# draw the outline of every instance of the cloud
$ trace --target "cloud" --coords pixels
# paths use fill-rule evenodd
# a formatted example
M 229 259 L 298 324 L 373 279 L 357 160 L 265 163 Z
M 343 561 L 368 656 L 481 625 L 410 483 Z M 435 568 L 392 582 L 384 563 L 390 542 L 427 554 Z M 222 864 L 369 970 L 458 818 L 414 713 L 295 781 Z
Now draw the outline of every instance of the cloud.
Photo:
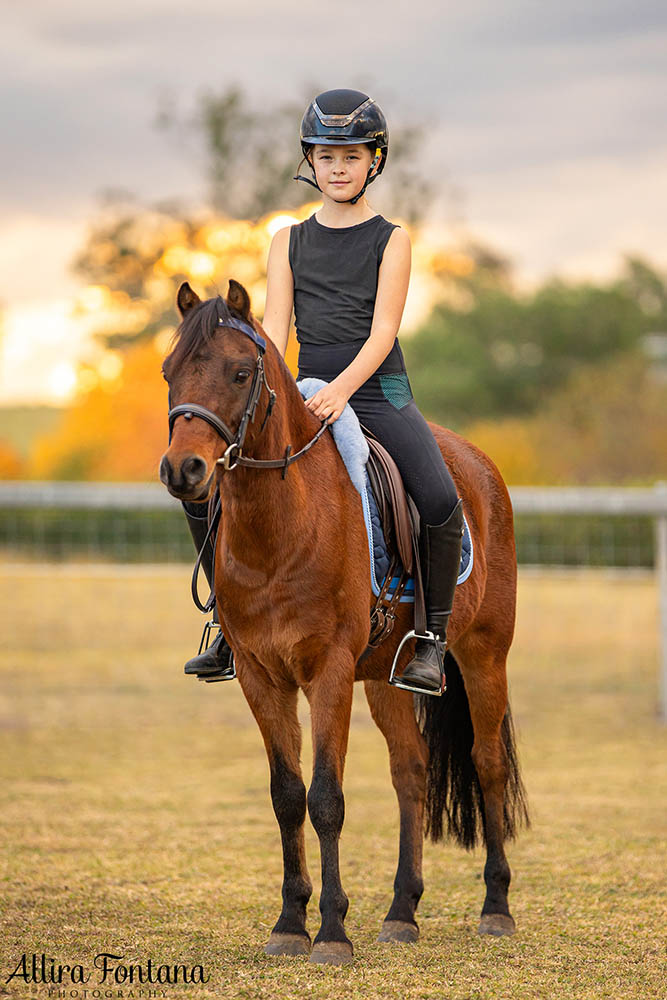
M 347 85 L 367 90 L 382 103 L 390 122 L 426 124 L 425 165 L 444 193 L 453 181 L 464 192 L 462 232 L 484 238 L 512 257 L 524 280 L 534 281 L 552 272 L 603 276 L 617 269 L 622 250 L 637 252 L 667 266 L 664 178 L 667 172 L 664 95 L 667 90 L 667 5 L 650 0 L 565 0 L 542 4 L 531 0 L 467 0 L 463 5 L 433 0 L 366 0 L 361 18 L 358 0 L 304 6 L 303 0 L 250 0 L 236 5 L 212 0 L 114 0 L 113 4 L 82 4 L 80 0 L 35 0 L 5 6 L 0 47 L 0 110 L 3 116 L 3 182 L 0 186 L 0 299 L 22 323 L 15 322 L 13 345 L 20 345 L 41 316 L 59 316 L 74 286 L 69 264 L 83 241 L 98 191 L 110 187 L 125 188 L 148 200 L 178 196 L 187 202 L 200 199 L 204 186 L 201 156 L 195 144 L 155 131 L 155 113 L 166 94 L 175 98 L 182 111 L 191 111 L 199 93 L 238 85 L 257 101 L 278 102 L 303 96 L 306 87 Z M 83 340 L 41 320 L 38 332 L 58 354 L 82 349 Z M 3 391 L 38 392 L 29 385 L 30 363 L 24 364 L 25 385 L 19 389 L 15 360 L 4 376 Z M 444 196 L 435 220 L 440 226 L 451 208 Z
M 10 219 L 5 218 L 0 221 L 0 304 L 11 303 L 26 306 L 33 302 L 46 299 L 64 298 L 73 293 L 78 284 L 70 273 L 70 262 L 82 245 L 86 234 L 86 226 L 84 218 L 49 218 L 42 215 L 33 215 L 25 212 Z
M 452 176 L 465 189 L 488 192 L 483 205 L 508 204 L 508 178 L 521 175 L 529 188 L 536 188 L 557 168 L 579 163 L 578 182 L 585 188 L 598 185 L 595 163 L 621 163 L 629 190 L 615 208 L 616 216 L 642 220 L 646 207 L 636 191 L 646 160 L 663 165 L 664 94 L 666 90 L 667 7 L 647 0 L 599 0 L 537 4 L 532 0 L 469 0 L 465 5 L 419 0 L 409 5 L 367 0 L 363 18 L 369 29 L 359 30 L 357 0 L 338 0 L 337 5 L 303 7 L 302 0 L 251 0 L 233 6 L 213 0 L 119 0 L 112 5 L 82 5 L 79 0 L 35 0 L 9 13 L 0 44 L 0 92 L 6 120 L 0 211 L 7 220 L 29 212 L 53 219 L 80 218 L 94 210 L 96 192 L 109 186 L 124 187 L 146 198 L 198 199 L 204 192 L 201 157 L 194 144 L 185 145 L 154 130 L 155 115 L 163 95 L 174 95 L 183 110 L 191 110 L 199 92 L 238 84 L 259 101 L 287 100 L 301 95 L 308 80 L 332 87 L 342 82 L 365 87 L 382 102 L 390 120 L 429 125 L 427 159 L 432 175 Z M 545 187 L 543 198 L 556 197 Z
M 665 167 L 667 163 L 666 143 L 661 155 L 642 157 L 631 162 L 601 157 L 545 165 L 539 169 L 514 167 L 503 171 L 495 178 L 479 175 L 471 185 L 468 192 L 466 216 L 470 230 L 508 253 L 524 279 L 532 283 L 552 274 L 606 279 L 618 271 L 623 253 L 636 253 L 667 269 L 667 251 L 664 234 L 667 229 L 667 204 L 664 199 Z M 632 212 L 621 210 L 627 202 L 632 191 Z M 504 197 L 497 196 L 500 187 Z

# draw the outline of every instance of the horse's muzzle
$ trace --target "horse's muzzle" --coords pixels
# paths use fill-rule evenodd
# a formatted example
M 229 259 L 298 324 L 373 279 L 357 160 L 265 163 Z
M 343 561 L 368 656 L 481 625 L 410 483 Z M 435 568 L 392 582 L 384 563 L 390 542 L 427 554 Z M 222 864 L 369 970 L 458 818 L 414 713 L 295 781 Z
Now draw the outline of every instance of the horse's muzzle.
M 208 474 L 208 465 L 204 458 L 195 454 L 190 454 L 173 464 L 167 452 L 161 459 L 159 470 L 159 478 L 171 494 L 181 500 L 192 500 L 205 499 L 208 494 L 211 478 Z

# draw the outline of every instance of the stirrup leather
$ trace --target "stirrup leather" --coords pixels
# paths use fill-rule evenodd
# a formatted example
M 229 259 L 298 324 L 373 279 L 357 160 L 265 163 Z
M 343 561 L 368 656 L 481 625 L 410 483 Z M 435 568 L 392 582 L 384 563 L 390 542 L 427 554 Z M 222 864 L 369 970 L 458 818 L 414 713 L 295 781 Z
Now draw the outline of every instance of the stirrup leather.
M 431 695 L 439 697 L 446 692 L 446 681 L 443 656 L 441 650 L 446 644 L 437 638 L 435 634 L 427 629 L 422 633 L 418 633 L 412 628 L 403 637 L 397 648 L 390 673 L 389 684 L 412 693 L 422 695 Z M 401 651 L 406 642 L 411 638 L 431 640 L 435 647 L 441 679 L 441 687 L 439 691 L 416 686 L 408 681 L 403 681 L 401 675 L 395 676 Z

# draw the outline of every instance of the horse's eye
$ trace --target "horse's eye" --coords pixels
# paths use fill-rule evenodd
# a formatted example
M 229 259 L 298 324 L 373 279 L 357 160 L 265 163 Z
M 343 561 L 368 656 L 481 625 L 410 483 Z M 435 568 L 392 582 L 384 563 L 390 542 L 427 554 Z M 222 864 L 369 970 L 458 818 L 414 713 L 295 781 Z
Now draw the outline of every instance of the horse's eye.
M 241 370 L 235 374 L 235 382 L 242 384 L 250 377 L 250 372 L 246 370 Z

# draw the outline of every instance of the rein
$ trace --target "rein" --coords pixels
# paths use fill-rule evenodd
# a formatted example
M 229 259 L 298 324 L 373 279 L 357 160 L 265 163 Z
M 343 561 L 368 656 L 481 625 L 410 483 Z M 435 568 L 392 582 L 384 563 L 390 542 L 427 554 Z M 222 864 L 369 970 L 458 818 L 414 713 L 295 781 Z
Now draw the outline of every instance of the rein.
M 327 418 L 323 418 L 321 427 L 314 437 L 301 449 L 291 456 L 292 446 L 288 444 L 283 458 L 260 460 L 243 456 L 242 448 L 249 424 L 253 421 L 263 384 L 269 393 L 269 402 L 260 429 L 260 434 L 273 410 L 276 399 L 276 393 L 267 383 L 262 354 L 258 351 L 253 380 L 244 412 L 235 435 L 223 420 L 212 411 L 198 404 L 184 403 L 170 409 L 168 415 L 170 440 L 176 419 L 182 415 L 187 421 L 197 416 L 212 426 L 228 445 L 223 455 L 216 463 L 226 471 L 230 471 L 238 465 L 250 468 L 283 468 L 282 478 L 285 479 L 288 467 L 312 447 L 328 427 Z

